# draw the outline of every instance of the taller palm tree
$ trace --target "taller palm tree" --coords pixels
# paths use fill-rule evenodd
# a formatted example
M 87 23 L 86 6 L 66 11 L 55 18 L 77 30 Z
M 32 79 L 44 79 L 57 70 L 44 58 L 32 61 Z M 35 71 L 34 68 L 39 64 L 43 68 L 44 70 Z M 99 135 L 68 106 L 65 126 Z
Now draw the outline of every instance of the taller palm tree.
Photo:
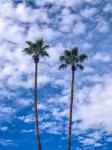
M 31 55 L 34 61 L 35 65 L 35 72 L 34 87 L 34 107 L 35 115 L 36 129 L 36 133 L 38 146 L 38 150 L 42 150 L 41 139 L 40 141 L 39 127 L 38 114 L 37 103 L 38 105 L 37 100 L 38 97 L 37 92 L 38 94 L 37 89 L 38 91 L 37 86 L 37 79 L 38 67 L 39 61 L 41 57 L 49 56 L 49 55 L 46 50 L 49 46 L 44 44 L 44 43 L 43 39 L 38 39 L 38 41 L 37 39 L 35 43 L 34 43 L 30 41 L 25 42 L 29 45 L 28 46 L 27 48 L 24 48 L 23 52 L 26 54 Z
M 79 48 L 75 47 L 70 50 L 72 51 L 66 50 L 64 51 L 64 55 L 60 56 L 59 61 L 60 59 L 61 65 L 60 64 L 59 69 L 64 69 L 68 67 L 70 64 L 72 73 L 71 88 L 70 102 L 69 117 L 69 121 L 68 136 L 68 150 L 71 150 L 71 146 L 72 132 L 72 116 L 73 108 L 74 92 L 74 80 L 75 72 L 78 68 L 79 69 L 83 70 L 84 68 L 82 64 L 85 60 L 86 58 L 87 60 L 87 55 L 85 54 L 78 55 L 78 49 Z

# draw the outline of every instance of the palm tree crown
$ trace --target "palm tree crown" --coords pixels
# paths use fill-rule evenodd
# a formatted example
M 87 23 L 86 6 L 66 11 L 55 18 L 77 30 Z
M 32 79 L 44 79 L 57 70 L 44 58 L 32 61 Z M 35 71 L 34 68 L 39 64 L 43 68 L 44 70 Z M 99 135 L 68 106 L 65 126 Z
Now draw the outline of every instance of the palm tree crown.
M 87 55 L 85 54 L 78 55 L 78 47 L 75 47 L 70 50 L 72 51 L 66 50 L 64 51 L 64 55 L 60 56 L 59 60 L 61 61 L 61 66 L 60 64 L 59 69 L 63 69 L 67 68 L 68 65 L 71 65 L 72 70 L 76 71 L 74 70 L 79 69 L 83 70 L 84 68 L 82 64 L 85 60 L 86 58 L 87 60 Z
M 25 42 L 29 45 L 28 46 L 26 49 L 25 47 L 23 51 L 25 54 L 32 55 L 32 59 L 33 58 L 35 63 L 38 63 L 39 61 L 39 59 L 40 57 L 49 56 L 49 55 L 46 51 L 47 48 L 49 48 L 49 46 L 44 44 L 44 43 L 43 39 L 38 39 L 38 41 L 37 39 L 35 43 L 34 43 L 30 41 Z

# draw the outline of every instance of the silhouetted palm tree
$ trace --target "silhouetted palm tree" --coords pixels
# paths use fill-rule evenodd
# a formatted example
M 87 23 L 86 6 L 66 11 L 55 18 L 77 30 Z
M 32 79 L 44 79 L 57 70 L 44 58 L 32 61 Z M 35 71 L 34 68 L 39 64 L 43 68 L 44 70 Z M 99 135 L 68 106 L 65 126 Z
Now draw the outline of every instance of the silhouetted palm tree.
M 83 70 L 84 68 L 82 64 L 85 60 L 86 58 L 87 60 L 87 55 L 85 54 L 78 55 L 78 48 L 76 47 L 72 49 L 70 50 L 72 51 L 66 50 L 64 51 L 64 55 L 60 56 L 59 60 L 61 61 L 61 66 L 60 64 L 59 69 L 64 69 L 68 67 L 70 64 L 72 72 L 71 88 L 70 104 L 69 117 L 69 121 L 68 136 L 68 150 L 71 150 L 71 146 L 72 132 L 72 115 L 73 107 L 74 91 L 74 78 L 75 72 L 78 68 L 79 69 Z
M 23 51 L 25 54 L 32 55 L 33 61 L 34 59 L 35 67 L 35 73 L 34 88 L 34 109 L 35 113 L 36 129 L 36 133 L 38 146 L 38 150 L 42 150 L 41 139 L 40 141 L 39 126 L 38 116 L 37 101 L 37 97 L 38 99 L 37 92 L 37 79 L 38 67 L 39 61 L 41 57 L 49 56 L 47 52 L 46 53 L 46 49 L 50 46 L 44 44 L 44 43 L 43 39 L 39 39 L 34 43 L 33 43 L 30 41 L 25 42 L 29 45 L 28 46 L 26 49 L 25 47 Z

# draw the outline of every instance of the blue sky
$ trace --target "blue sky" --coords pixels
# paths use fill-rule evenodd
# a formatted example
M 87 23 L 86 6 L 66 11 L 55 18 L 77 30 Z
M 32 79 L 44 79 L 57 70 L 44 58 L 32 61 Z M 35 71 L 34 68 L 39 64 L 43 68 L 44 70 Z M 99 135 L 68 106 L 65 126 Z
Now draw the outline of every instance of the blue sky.
M 35 133 L 35 126 L 33 108 L 33 91 L 34 65 L 32 59 L 28 56 L 23 55 L 21 51 L 26 46 L 25 41 L 30 40 L 34 41 L 39 38 L 44 38 L 45 42 L 51 46 L 48 50 L 51 58 L 45 58 L 41 60 L 39 67 L 38 87 L 39 91 L 38 105 L 39 111 L 39 121 L 43 150 L 63 150 L 67 149 L 68 114 L 69 106 L 71 72 L 69 67 L 66 71 L 59 71 L 58 68 L 59 64 L 58 59 L 65 49 L 69 49 L 78 45 L 80 53 L 86 53 L 89 57 L 88 61 L 85 64 L 85 71 L 77 71 L 75 81 L 75 96 L 73 118 L 72 150 L 112 150 L 112 83 L 112 34 L 112 0 L 46 0 L 1 0 L 0 3 L 0 150 L 22 150 L 26 149 L 28 150 L 32 149 L 33 150 L 37 149 Z

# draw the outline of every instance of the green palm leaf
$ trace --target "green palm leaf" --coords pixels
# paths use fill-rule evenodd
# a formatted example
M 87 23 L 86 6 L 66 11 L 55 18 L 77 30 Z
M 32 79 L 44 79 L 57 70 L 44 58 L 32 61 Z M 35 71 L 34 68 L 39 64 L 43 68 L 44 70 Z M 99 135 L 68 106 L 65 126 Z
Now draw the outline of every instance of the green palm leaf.
M 66 62 L 66 58 L 63 54 L 63 56 L 60 56 L 59 59 L 61 62 Z
M 29 55 L 33 54 L 33 50 L 30 48 L 24 48 L 24 50 L 22 52 Z
M 84 66 L 80 64 L 77 64 L 76 68 L 80 69 L 81 70 L 85 69 L 84 68 Z
M 75 47 L 70 50 L 72 51 L 66 50 L 64 51 L 64 55 L 60 56 L 59 59 L 62 64 L 61 64 L 59 68 L 63 69 L 61 68 L 65 69 L 66 67 L 66 66 L 70 65 L 74 65 L 73 64 L 77 66 L 77 68 L 82 70 L 83 69 L 85 68 L 80 64 L 83 63 L 85 60 L 86 59 L 88 58 L 86 54 L 84 54 L 78 55 L 78 47 Z
M 67 64 L 62 64 L 59 66 L 59 70 L 65 70 L 63 69 L 67 68 Z
M 26 41 L 27 44 L 31 47 L 35 44 L 30 41 Z
M 70 57 L 71 56 L 71 52 L 69 50 L 65 50 L 64 53 L 65 57 Z
M 42 47 L 42 50 L 48 49 L 49 47 L 49 45 L 46 45 Z
M 81 54 L 79 57 L 80 62 L 84 62 L 86 58 L 87 59 L 88 58 L 86 54 Z
M 46 56 L 49 57 L 49 55 L 44 49 L 42 52 L 41 50 L 40 56 L 42 57 Z
M 78 47 L 74 47 L 74 49 L 73 47 L 71 51 L 72 55 L 77 56 L 78 56 Z
M 23 49 L 25 50 L 21 51 L 24 52 L 26 54 L 35 56 L 39 58 L 40 57 L 42 57 L 49 56 L 48 52 L 46 50 L 49 46 L 50 45 L 45 45 L 43 39 L 38 39 L 38 41 L 37 39 L 35 43 L 34 43 L 30 41 L 26 41 L 26 42 L 28 45 L 28 47 Z M 33 58 L 35 58 L 34 56 Z
M 43 39 L 40 39 L 36 40 L 36 44 L 35 42 L 36 46 L 37 46 L 41 48 L 44 44 L 44 43 Z

